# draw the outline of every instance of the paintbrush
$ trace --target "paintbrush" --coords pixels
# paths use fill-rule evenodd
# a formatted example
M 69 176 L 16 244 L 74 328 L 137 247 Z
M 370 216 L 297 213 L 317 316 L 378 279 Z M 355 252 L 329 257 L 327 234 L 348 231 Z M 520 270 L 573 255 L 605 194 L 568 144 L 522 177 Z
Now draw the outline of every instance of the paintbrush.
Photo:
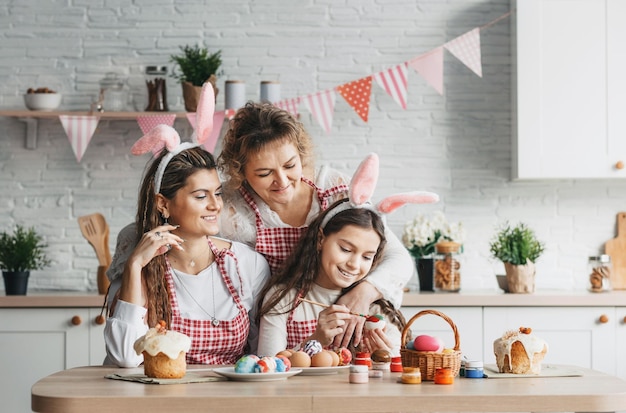
M 350 311 L 350 314 L 366 318 L 366 321 L 378 322 L 380 319 L 374 315 L 370 315 L 362 314 Z M 327 308 L 329 307 L 329 305 L 299 297 L 298 298 L 299 301 L 303 301 L 311 304 L 321 306 Z

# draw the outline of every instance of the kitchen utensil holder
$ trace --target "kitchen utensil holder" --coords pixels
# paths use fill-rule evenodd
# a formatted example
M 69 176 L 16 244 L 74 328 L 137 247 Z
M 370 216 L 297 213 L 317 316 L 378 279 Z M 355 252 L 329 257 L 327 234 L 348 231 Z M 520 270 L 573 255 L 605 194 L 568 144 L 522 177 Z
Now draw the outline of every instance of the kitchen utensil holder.
M 461 364 L 460 340 L 457 327 L 451 319 L 443 313 L 436 310 L 423 310 L 414 315 L 406 324 L 402 332 L 401 341 L 402 346 L 400 350 L 403 367 L 419 367 L 423 380 L 430 381 L 434 380 L 436 370 L 440 368 L 450 368 L 454 376 L 458 376 Z M 451 327 L 454 335 L 455 343 L 454 348 L 450 351 L 440 352 L 422 351 L 418 351 L 406 348 L 408 333 L 413 322 L 424 315 L 435 315 L 444 319 Z

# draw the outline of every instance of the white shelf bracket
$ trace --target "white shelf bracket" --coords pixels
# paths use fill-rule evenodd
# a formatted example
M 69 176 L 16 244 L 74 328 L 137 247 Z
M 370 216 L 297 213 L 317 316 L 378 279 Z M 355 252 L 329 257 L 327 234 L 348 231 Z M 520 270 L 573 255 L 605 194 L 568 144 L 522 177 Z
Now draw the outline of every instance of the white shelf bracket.
M 26 124 L 25 148 L 30 149 L 36 149 L 37 145 L 38 131 L 38 119 L 34 118 L 17 118 Z

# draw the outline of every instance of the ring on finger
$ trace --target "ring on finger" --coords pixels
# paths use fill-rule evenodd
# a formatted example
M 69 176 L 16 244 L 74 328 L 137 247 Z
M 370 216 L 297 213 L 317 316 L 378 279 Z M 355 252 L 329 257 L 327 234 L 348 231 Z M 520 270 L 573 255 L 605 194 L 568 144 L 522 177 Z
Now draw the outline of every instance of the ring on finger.
M 171 244 L 167 243 L 169 244 L 166 244 L 166 246 L 168 250 L 168 251 L 172 249 L 172 248 Z
M 160 232 L 158 231 L 156 231 L 155 234 L 156 236 L 162 238 L 162 236 Z

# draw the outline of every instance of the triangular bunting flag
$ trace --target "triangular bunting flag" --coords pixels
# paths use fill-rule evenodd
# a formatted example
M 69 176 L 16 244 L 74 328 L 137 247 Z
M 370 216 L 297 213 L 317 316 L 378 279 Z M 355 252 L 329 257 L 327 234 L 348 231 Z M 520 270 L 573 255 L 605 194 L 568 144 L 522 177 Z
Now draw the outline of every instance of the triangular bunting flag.
M 297 116 L 298 114 L 298 107 L 301 101 L 300 97 L 295 97 L 297 98 L 285 99 L 274 103 L 275 107 L 276 106 L 291 113 L 292 115 Z
M 305 96 L 304 98 L 306 106 L 313 116 L 327 133 L 331 131 L 334 112 L 335 99 L 335 93 L 331 90 L 328 90 Z
M 439 47 L 412 59 L 408 63 L 412 68 L 426 80 L 428 84 L 432 87 L 441 95 L 443 94 L 443 47 Z
M 196 126 L 196 113 L 194 112 L 186 112 L 186 117 L 192 128 L 195 132 Z
M 236 112 L 236 109 L 226 109 L 225 112 L 225 117 L 230 120 L 233 118 Z
M 214 112 L 213 121 L 213 129 L 212 129 L 208 139 L 204 142 L 203 146 L 208 152 L 213 153 L 215 149 L 223 124 L 225 116 L 225 111 Z
M 371 93 L 372 76 L 368 76 L 336 87 L 337 92 L 341 94 L 347 102 L 366 123 L 368 121 Z
M 404 109 L 406 109 L 407 103 L 407 67 L 405 62 L 392 68 L 377 73 L 373 75 L 380 87 L 381 87 Z
M 175 114 L 163 114 L 159 115 L 138 116 L 136 119 L 144 135 L 146 134 L 157 125 L 164 124 L 169 126 L 173 126 L 176 116 Z
M 482 77 L 481 50 L 480 45 L 480 31 L 478 27 L 452 40 L 443 46 L 480 77 Z
M 78 162 L 80 162 L 84 154 L 96 128 L 99 122 L 99 117 L 95 116 L 76 116 L 60 115 L 59 118 L 67 135 Z
M 205 143 L 204 141 L 203 147 L 208 151 L 212 153 L 215 149 L 216 144 L 218 140 L 225 117 L 227 111 L 221 111 L 219 112 L 214 112 L 213 121 L 213 128 L 209 137 Z M 196 112 L 187 112 L 186 117 L 195 133 L 196 127 Z M 234 116 L 234 109 L 232 113 Z

